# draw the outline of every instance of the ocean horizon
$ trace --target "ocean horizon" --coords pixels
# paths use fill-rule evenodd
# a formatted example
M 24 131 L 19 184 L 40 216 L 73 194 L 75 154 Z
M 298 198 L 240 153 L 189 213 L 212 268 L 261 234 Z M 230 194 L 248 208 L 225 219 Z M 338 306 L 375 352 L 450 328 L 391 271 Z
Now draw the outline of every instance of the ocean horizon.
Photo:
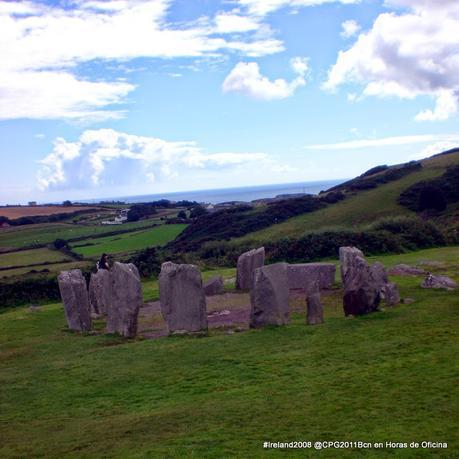
M 105 201 L 120 201 L 128 203 L 135 203 L 152 201 L 162 199 L 166 199 L 172 201 L 186 200 L 212 204 L 235 201 L 248 202 L 259 199 L 270 198 L 276 197 L 277 195 L 302 193 L 311 194 L 318 194 L 320 191 L 325 190 L 345 181 L 346 179 L 328 180 L 279 184 L 213 189 L 150 194 L 130 196 L 118 196 L 101 199 L 79 200 L 79 202 L 90 203 Z

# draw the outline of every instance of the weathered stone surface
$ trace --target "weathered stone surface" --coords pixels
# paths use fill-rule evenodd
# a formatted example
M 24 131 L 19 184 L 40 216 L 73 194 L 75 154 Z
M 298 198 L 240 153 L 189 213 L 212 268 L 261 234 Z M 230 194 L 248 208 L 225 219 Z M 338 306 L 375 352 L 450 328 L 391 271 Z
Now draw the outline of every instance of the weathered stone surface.
M 90 313 L 88 294 L 86 282 L 80 269 L 61 272 L 58 278 L 58 283 L 61 296 L 64 306 L 65 314 L 68 326 L 71 330 L 82 331 L 87 331 L 91 330 L 92 323 Z
M 115 262 L 110 272 L 111 286 L 111 299 L 107 313 L 107 332 L 120 334 L 125 337 L 133 337 L 137 334 L 138 316 L 140 307 L 143 303 L 143 298 L 140 277 L 137 268 L 134 264 L 126 264 Z
M 386 305 L 391 306 L 392 306 L 396 305 L 400 303 L 400 296 L 398 288 L 396 284 L 391 282 L 388 282 L 384 287 L 384 297 Z
M 380 292 L 383 294 L 386 284 L 388 284 L 388 277 L 385 269 L 383 265 L 379 262 L 375 262 L 370 268 L 370 272 L 372 280 L 375 284 L 376 287 L 379 288 Z
M 353 272 L 355 271 L 355 261 L 356 257 L 360 257 L 364 259 L 363 253 L 358 249 L 354 247 L 340 247 L 339 251 L 340 265 L 340 269 L 343 286 L 345 287 L 349 281 L 353 276 Z
M 250 327 L 255 328 L 262 327 L 266 325 L 283 325 L 289 322 L 289 299 L 288 276 L 288 263 L 279 263 L 265 266 L 255 270 L 253 287 L 250 293 L 251 305 Z
M 423 288 L 446 289 L 454 289 L 458 287 L 458 284 L 452 279 L 446 276 L 436 276 L 429 273 L 425 279 L 421 284 L 422 289 Z
M 381 297 L 380 293 L 381 289 L 381 285 L 375 282 L 370 268 L 361 251 L 352 247 L 341 247 L 339 252 L 340 254 L 341 272 L 344 290 L 343 305 L 345 315 L 360 315 L 369 313 L 378 310 Z
M 304 264 L 290 264 L 288 267 L 288 280 L 290 289 L 301 289 L 306 291 L 312 284 L 318 283 L 320 290 L 331 289 L 335 279 L 336 267 L 333 263 L 306 263 Z
M 425 273 L 424 269 L 412 266 L 405 264 L 398 264 L 389 269 L 388 272 L 390 275 L 401 276 L 413 276 L 425 274 Z
M 111 286 L 110 271 L 102 269 L 93 274 L 92 272 L 89 287 L 89 297 L 91 313 L 98 315 L 106 315 L 110 304 L 111 292 Z
M 212 296 L 222 294 L 224 293 L 224 285 L 223 278 L 220 276 L 215 276 L 211 278 L 204 284 L 204 291 L 206 296 Z
M 320 292 L 319 288 L 315 288 L 307 294 L 306 300 L 307 306 L 307 324 L 310 325 L 322 324 L 324 322 L 323 315 L 323 307 L 321 303 Z
M 203 288 L 201 274 L 197 266 L 186 264 L 175 264 L 171 262 L 167 262 L 162 265 L 161 272 L 159 276 L 159 283 L 161 311 L 167 325 L 169 333 L 184 333 L 206 331 L 208 326 L 207 321 L 205 292 Z
M 265 255 L 265 251 L 264 246 L 260 248 L 251 250 L 240 255 L 237 262 L 237 266 L 236 287 L 239 290 L 251 290 L 254 278 L 254 273 L 256 269 L 261 267 L 264 265 Z

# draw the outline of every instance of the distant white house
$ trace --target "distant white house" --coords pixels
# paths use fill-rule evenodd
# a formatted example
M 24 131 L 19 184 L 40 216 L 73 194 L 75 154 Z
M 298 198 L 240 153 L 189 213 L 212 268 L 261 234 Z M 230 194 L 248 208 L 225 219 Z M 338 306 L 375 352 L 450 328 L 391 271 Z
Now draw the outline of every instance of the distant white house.
M 104 221 L 101 222 L 102 225 L 118 225 L 122 224 L 127 221 L 128 217 L 127 216 L 129 209 L 122 209 L 119 214 L 119 215 L 114 218 L 114 220 L 110 220 Z

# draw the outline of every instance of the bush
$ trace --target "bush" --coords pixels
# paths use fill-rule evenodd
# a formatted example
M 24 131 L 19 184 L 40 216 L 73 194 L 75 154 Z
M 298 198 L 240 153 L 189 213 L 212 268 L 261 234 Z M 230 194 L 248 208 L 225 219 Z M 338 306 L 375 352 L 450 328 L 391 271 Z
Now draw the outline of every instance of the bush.
M 67 247 L 68 245 L 67 241 L 63 239 L 59 239 L 59 238 L 53 242 L 53 246 L 56 250 L 60 250 Z
M 385 253 L 397 253 L 425 248 L 445 245 L 446 241 L 440 230 L 433 224 L 417 218 L 402 218 L 397 218 L 381 220 L 365 231 L 330 231 L 309 234 L 297 239 L 289 238 L 265 243 L 268 262 L 286 261 L 291 263 L 316 261 L 325 258 L 336 258 L 340 246 L 356 246 L 369 255 L 373 255 Z M 245 251 L 254 248 L 254 244 L 236 244 L 229 242 L 214 241 L 206 243 L 196 255 L 210 264 L 221 266 L 234 266 L 239 255 Z
M 14 306 L 27 303 L 34 303 L 47 300 L 60 300 L 60 295 L 57 280 L 57 278 L 41 277 L 43 278 L 37 278 L 5 281 L 0 283 L 0 308 Z
M 447 202 L 444 194 L 442 190 L 438 186 L 432 185 L 426 185 L 420 190 L 418 208 L 420 211 L 427 210 L 434 210 L 441 211 L 445 210 L 447 206 Z
M 137 266 L 141 277 L 145 277 L 156 276 L 159 274 L 161 267 L 161 262 L 157 252 L 154 248 L 147 248 L 135 254 L 128 262 L 132 263 Z
M 434 209 L 440 211 L 445 209 L 447 205 L 459 202 L 459 166 L 455 166 L 447 169 L 445 173 L 439 178 L 428 181 L 417 182 L 402 192 L 399 198 L 399 203 L 404 206 L 416 212 L 428 209 Z

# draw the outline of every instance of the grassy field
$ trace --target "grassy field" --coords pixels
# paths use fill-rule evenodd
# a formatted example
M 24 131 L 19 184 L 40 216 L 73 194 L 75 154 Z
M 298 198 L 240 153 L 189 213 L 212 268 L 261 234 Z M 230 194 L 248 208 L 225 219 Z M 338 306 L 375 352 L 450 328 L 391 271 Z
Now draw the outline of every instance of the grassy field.
M 295 313 L 289 326 L 231 334 L 215 331 L 205 338 L 184 337 L 126 341 L 110 336 L 67 333 L 61 305 L 56 304 L 43 307 L 37 312 L 23 307 L 0 314 L 0 457 L 92 458 L 209 457 L 316 457 L 318 453 L 310 450 L 263 450 L 262 441 L 344 440 L 353 441 L 440 441 L 448 443 L 448 450 L 410 450 L 322 450 L 321 457 L 457 457 L 457 362 L 458 292 L 424 290 L 419 287 L 419 278 L 397 278 L 403 297 L 415 298 L 414 304 L 400 306 L 360 318 L 346 319 L 342 316 L 339 290 L 325 300 L 326 324 L 313 327 L 305 327 L 303 314 Z M 459 247 L 380 258 L 386 264 L 431 260 L 442 262 L 446 273 L 457 276 Z
M 161 246 L 174 239 L 188 225 L 182 224 L 171 224 L 169 225 L 163 225 L 143 231 L 139 231 L 112 236 L 93 239 L 89 239 L 77 242 L 72 246 L 72 250 L 86 257 L 100 256 L 104 252 L 112 254 L 127 252 L 138 250 L 148 247 Z M 91 244 L 93 245 L 82 246 L 85 244 Z
M 280 239 L 286 237 L 300 237 L 306 233 L 328 229 L 339 228 L 349 229 L 362 227 L 371 223 L 378 219 L 386 217 L 393 217 L 399 215 L 414 215 L 414 213 L 398 204 L 398 198 L 403 191 L 413 184 L 422 180 L 427 180 L 443 175 L 446 166 L 459 163 L 459 154 L 430 159 L 423 162 L 424 168 L 401 179 L 366 191 L 360 191 L 344 200 L 315 212 L 305 214 L 289 219 L 283 223 L 277 224 L 234 240 L 238 242 L 249 241 L 260 242 Z
M 63 254 L 62 252 L 45 248 L 41 248 L 39 249 L 29 250 L 0 254 L 0 267 L 11 267 L 42 263 L 47 262 L 54 262 L 70 260 L 71 258 Z
M 45 216 L 57 214 L 67 213 L 71 213 L 83 210 L 96 210 L 98 207 L 80 206 L 16 206 L 18 207 L 11 206 L 6 207 L 0 207 L 0 215 L 8 218 L 12 220 L 22 217 L 37 216 Z
M 0 247 L 25 247 L 34 244 L 48 244 L 58 238 L 67 240 L 72 238 L 89 237 L 120 230 L 131 230 L 146 227 L 159 222 L 154 219 L 147 220 L 115 226 L 95 226 L 58 223 L 60 224 L 44 224 L 26 225 L 18 227 L 12 227 L 4 229 L 0 229 Z
M 30 276 L 34 275 L 38 272 L 45 270 L 51 274 L 49 275 L 56 275 L 65 270 L 77 269 L 81 269 L 89 266 L 91 267 L 95 264 L 87 261 L 70 261 L 70 262 L 50 264 L 45 264 L 36 266 L 20 268 L 14 268 L 0 271 L 0 278 L 7 278 L 17 276 L 23 276 L 30 273 Z

